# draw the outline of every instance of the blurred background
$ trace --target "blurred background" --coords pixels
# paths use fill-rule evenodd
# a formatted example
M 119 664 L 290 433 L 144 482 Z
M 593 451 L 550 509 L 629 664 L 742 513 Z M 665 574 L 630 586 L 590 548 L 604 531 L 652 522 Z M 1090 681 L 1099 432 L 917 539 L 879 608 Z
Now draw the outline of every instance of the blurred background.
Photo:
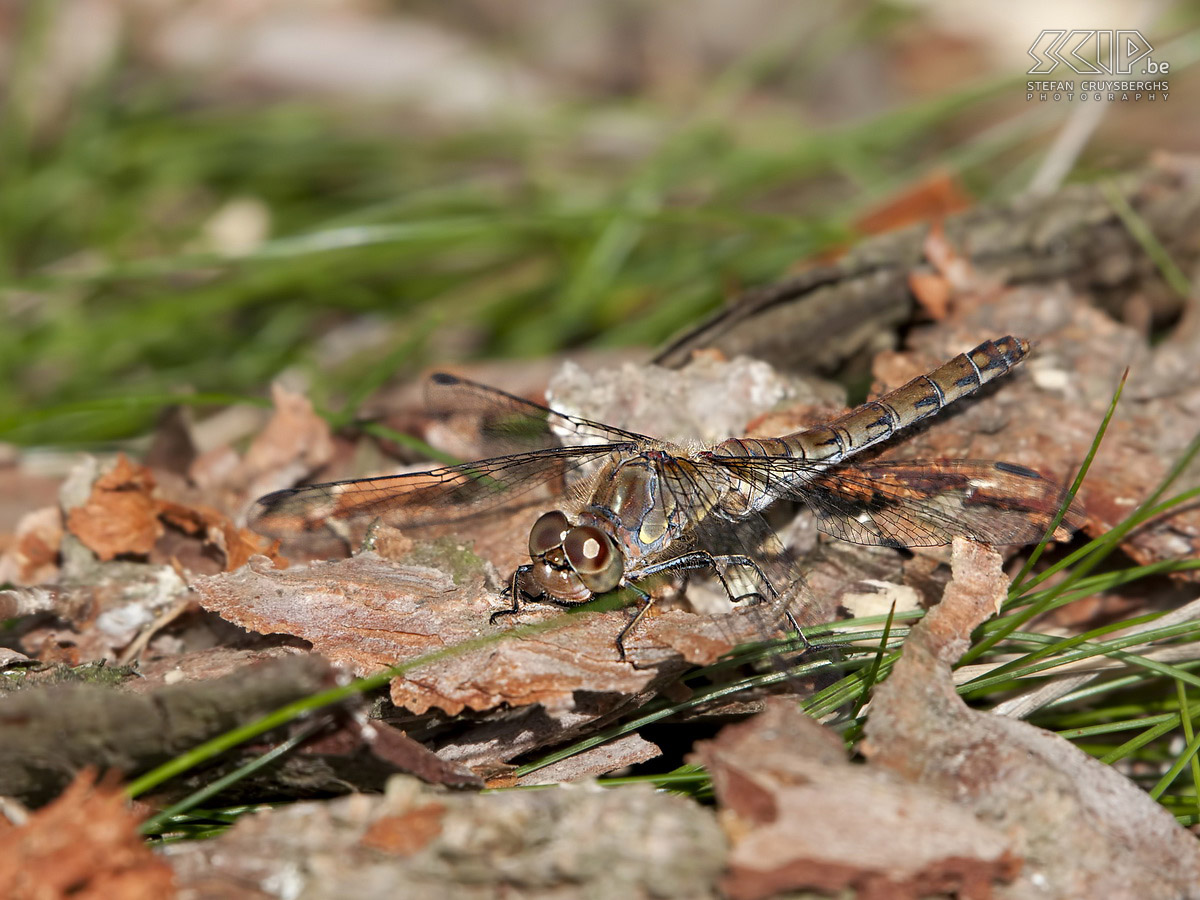
M 1200 6 L 1191 3 L 1065 2 L 954 3 L 947 0 L 799 4 L 785 0 L 571 3 L 548 0 L 461 0 L 455 3 L 370 0 L 32 0 L 0 4 L 0 307 L 0 442 L 90 447 L 144 433 L 169 400 L 204 408 L 265 399 L 272 378 L 287 377 L 343 422 L 377 388 L 456 361 L 654 346 L 744 289 L 800 270 L 871 232 L 890 228 L 889 202 L 919 184 L 931 184 L 938 213 L 1138 167 L 1157 151 L 1194 152 L 1200 144 Z M 1137 28 L 1170 67 L 1168 97 L 1113 103 L 1090 114 L 1080 102 L 1026 99 L 1029 74 L 1032 44 L 1048 29 Z

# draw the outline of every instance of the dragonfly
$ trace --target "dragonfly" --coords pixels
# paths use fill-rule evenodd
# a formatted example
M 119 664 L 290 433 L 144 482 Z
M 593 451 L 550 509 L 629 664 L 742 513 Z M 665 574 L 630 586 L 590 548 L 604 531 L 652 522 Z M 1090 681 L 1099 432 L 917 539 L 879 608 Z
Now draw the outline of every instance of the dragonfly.
M 1010 371 L 1030 353 L 1029 341 L 1009 336 L 985 342 L 895 390 L 830 421 L 776 439 L 731 438 L 706 447 L 669 442 L 561 412 L 452 374 L 433 373 L 426 387 L 431 406 L 479 416 L 480 437 L 505 453 L 490 458 L 419 472 L 301 486 L 274 492 L 255 501 L 249 525 L 270 537 L 292 538 L 350 520 L 378 521 L 404 529 L 460 522 L 505 508 L 543 489 L 560 498 L 557 508 L 542 513 L 528 533 L 529 562 L 516 568 L 506 590 L 510 604 L 490 618 L 518 613 L 525 602 L 540 601 L 571 607 L 620 588 L 634 593 L 636 612 L 615 639 L 619 656 L 626 659 L 626 641 L 655 601 L 643 584 L 665 573 L 712 572 L 733 600 L 780 601 L 793 628 L 792 602 L 804 593 L 804 579 L 788 552 L 766 551 L 772 533 L 761 514 L 778 501 L 798 501 L 810 510 L 820 532 L 849 542 L 898 548 L 938 546 L 960 537 L 995 545 L 1026 544 L 1044 538 L 1066 492 L 1034 469 L 1008 462 L 961 460 L 851 461 Z M 1078 519 L 1077 510 L 1058 533 L 1063 537 Z

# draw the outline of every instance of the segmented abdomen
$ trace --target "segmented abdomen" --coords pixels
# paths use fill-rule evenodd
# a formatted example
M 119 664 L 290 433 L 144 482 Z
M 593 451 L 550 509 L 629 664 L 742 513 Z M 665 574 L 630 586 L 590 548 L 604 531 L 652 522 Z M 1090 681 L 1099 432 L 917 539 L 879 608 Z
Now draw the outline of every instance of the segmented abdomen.
M 981 386 L 1006 373 L 1029 353 L 1030 345 L 1026 340 L 1007 336 L 997 340 L 985 342 L 968 352 L 955 357 L 936 369 L 875 400 L 865 403 L 839 418 L 823 425 L 775 439 L 727 439 L 712 449 L 713 456 L 788 457 L 826 464 L 814 467 L 813 473 L 889 438 L 899 430 L 937 413 L 947 405 L 978 390 Z

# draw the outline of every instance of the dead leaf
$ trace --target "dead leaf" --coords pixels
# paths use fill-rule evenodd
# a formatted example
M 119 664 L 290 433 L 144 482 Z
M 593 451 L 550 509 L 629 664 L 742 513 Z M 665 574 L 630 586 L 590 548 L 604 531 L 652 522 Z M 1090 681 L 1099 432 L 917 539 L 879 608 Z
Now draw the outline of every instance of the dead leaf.
M 904 187 L 899 194 L 875 206 L 855 219 L 854 226 L 856 231 L 868 235 L 879 234 L 927 221 L 937 221 L 944 217 L 971 208 L 972 198 L 955 173 L 943 170 L 934 172 Z
M 936 271 L 947 283 L 950 289 L 956 292 L 967 292 L 979 286 L 978 281 L 979 277 L 970 258 L 962 255 L 948 239 L 943 226 L 939 223 L 934 223 L 930 228 L 923 242 L 923 250 L 926 258 Z M 989 281 L 988 285 L 995 285 L 995 281 Z
M 953 290 L 949 282 L 941 275 L 923 271 L 915 270 L 908 275 L 908 285 L 917 302 L 931 319 L 938 321 L 945 319 L 949 313 Z
M 940 321 L 948 317 L 956 307 L 972 308 L 982 303 L 993 302 L 1003 293 L 1003 282 L 993 276 L 985 275 L 975 268 L 969 256 L 962 255 L 947 238 L 940 221 L 933 224 L 923 242 L 924 256 L 934 268 L 933 273 L 922 267 L 914 269 L 908 273 L 909 287 L 918 302 L 932 319 Z
M 204 544 L 220 551 L 224 559 L 224 571 L 231 571 L 245 565 L 252 555 L 265 555 L 278 567 L 283 567 L 288 563 L 278 552 L 278 544 L 247 529 L 237 527 L 228 516 L 208 506 L 203 505 L 189 506 L 160 499 L 157 504 L 158 513 L 163 522 L 190 536 L 200 538 Z M 198 570 L 193 566 L 188 566 L 193 571 Z
M 113 784 L 96 785 L 94 771 L 83 771 L 59 798 L 33 814 L 23 826 L 6 830 L 0 818 L 0 884 L 9 900 L 107 900 L 112 897 L 133 900 L 161 900 L 175 895 L 174 876 L 170 865 L 147 847 L 137 829 L 139 818 L 130 811 L 124 792 Z
M 268 423 L 252 442 L 231 481 L 244 488 L 249 498 L 300 483 L 329 462 L 333 455 L 333 440 L 328 424 L 316 414 L 308 398 L 277 383 L 271 387 L 275 411 Z
M 244 528 L 238 528 L 227 515 L 203 503 L 183 503 L 158 496 L 155 477 L 147 467 L 134 464 L 121 454 L 111 469 L 95 478 L 85 501 L 67 512 L 67 530 L 103 562 L 110 562 L 118 556 L 145 556 L 151 564 L 170 564 L 195 572 L 212 572 L 241 567 L 253 554 L 267 554 L 278 566 L 286 562 L 278 553 L 278 545 Z M 27 575 L 35 563 L 44 567 L 53 563 L 59 547 L 53 529 L 53 513 L 47 510 L 39 520 L 29 520 L 19 541 L 6 557 L 6 565 L 22 567 Z M 75 559 L 75 568 L 68 573 L 73 582 L 95 581 L 99 573 L 80 569 L 81 560 Z M 189 493 L 176 487 L 175 493 Z
M 94 482 L 90 496 L 84 504 L 69 510 L 67 516 L 67 529 L 101 560 L 110 561 L 121 555 L 148 555 L 162 532 L 152 494 L 155 484 L 153 476 L 148 468 L 133 463 L 123 454 L 119 454 L 114 466 Z
M 58 556 L 63 534 L 62 516 L 58 508 L 50 506 L 26 514 L 18 521 L 14 542 L 0 557 L 0 583 L 8 582 L 22 586 L 34 585 L 53 581 L 58 574 Z
M 924 222 L 939 222 L 945 217 L 971 208 L 973 200 L 960 180 L 953 172 L 937 171 L 906 186 L 897 194 L 873 206 L 854 219 L 853 229 L 861 235 L 877 235 L 900 230 Z M 843 256 L 850 248 L 846 245 L 840 245 L 818 254 L 817 261 L 825 263 L 832 262 Z

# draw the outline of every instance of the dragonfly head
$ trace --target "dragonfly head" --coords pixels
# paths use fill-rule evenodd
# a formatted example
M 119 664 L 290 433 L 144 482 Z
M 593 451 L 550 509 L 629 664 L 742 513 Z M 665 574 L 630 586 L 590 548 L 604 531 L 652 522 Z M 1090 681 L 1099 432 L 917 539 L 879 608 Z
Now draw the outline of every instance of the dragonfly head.
M 583 602 L 593 595 L 605 593 L 617 587 L 623 577 L 623 558 L 611 537 L 597 527 L 573 525 L 561 511 L 544 513 L 531 528 L 529 543 L 530 555 L 534 565 L 532 576 L 537 585 L 553 598 L 568 602 Z

